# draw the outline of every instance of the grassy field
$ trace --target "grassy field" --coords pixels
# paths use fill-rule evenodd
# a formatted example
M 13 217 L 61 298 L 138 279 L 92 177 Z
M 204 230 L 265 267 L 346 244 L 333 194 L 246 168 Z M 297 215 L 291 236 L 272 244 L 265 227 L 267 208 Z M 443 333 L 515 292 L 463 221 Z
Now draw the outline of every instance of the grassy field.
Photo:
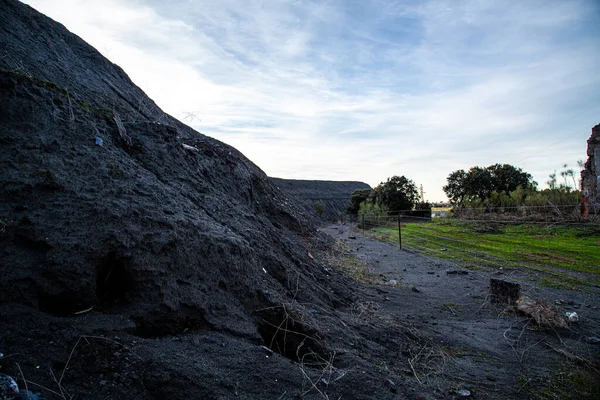
M 524 268 L 547 272 L 540 278 L 545 286 L 573 288 L 581 284 L 600 285 L 600 226 L 589 224 L 558 225 L 554 224 L 512 224 L 463 222 L 456 220 L 439 220 L 425 223 L 410 223 L 402 225 L 402 241 L 405 248 L 417 250 L 427 255 L 449 259 L 469 269 L 509 267 Z M 398 230 L 396 226 L 374 228 L 372 232 L 381 239 L 398 244 Z

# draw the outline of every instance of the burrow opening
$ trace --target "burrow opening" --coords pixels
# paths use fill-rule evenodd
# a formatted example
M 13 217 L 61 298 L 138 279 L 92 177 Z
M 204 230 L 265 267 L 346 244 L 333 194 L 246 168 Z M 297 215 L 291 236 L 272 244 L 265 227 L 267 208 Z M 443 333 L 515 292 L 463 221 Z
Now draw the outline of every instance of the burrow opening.
M 291 360 L 302 364 L 307 367 L 321 369 L 331 362 L 331 352 L 324 347 L 316 337 L 317 331 L 307 327 L 299 321 L 295 320 L 281 308 L 271 312 L 267 315 L 262 315 L 257 327 L 259 333 L 263 340 L 265 345 L 273 351 Z
M 99 306 L 111 306 L 125 304 L 127 300 L 127 296 L 133 287 L 133 280 L 128 270 L 129 264 L 129 260 L 118 256 L 116 252 L 112 251 L 107 256 L 105 260 L 97 267 L 96 274 L 96 295 Z

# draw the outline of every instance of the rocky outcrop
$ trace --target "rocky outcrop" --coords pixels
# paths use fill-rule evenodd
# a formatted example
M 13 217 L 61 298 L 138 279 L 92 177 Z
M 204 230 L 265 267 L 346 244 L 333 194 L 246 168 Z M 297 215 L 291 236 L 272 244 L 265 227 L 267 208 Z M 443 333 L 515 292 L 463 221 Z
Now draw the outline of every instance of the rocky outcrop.
M 581 173 L 581 183 L 582 193 L 585 201 L 589 202 L 589 210 L 593 213 L 600 213 L 600 123 L 592 128 L 592 133 L 587 142 L 587 154 L 588 158 L 585 164 L 584 169 Z
M 288 194 L 292 198 L 301 200 L 308 204 L 308 208 L 314 212 L 318 203 L 323 205 L 322 217 L 327 220 L 335 220 L 339 219 L 341 213 L 345 213 L 350 204 L 350 196 L 352 192 L 358 189 L 372 189 L 367 183 L 352 181 L 330 181 L 308 180 L 299 180 L 275 178 L 270 178 L 274 184 Z

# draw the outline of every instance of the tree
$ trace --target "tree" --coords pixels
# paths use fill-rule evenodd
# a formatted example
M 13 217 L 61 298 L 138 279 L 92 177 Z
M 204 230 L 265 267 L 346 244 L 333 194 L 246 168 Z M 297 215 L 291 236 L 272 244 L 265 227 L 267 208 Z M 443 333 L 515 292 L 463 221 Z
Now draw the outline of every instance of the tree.
M 377 204 L 384 206 L 389 210 L 391 214 L 396 214 L 400 211 L 405 210 L 412 210 L 413 206 L 418 202 L 419 194 L 415 183 L 411 180 L 403 176 L 394 176 L 379 184 L 374 190 L 374 196 Z
M 453 204 L 460 204 L 466 201 L 475 200 L 484 201 L 492 196 L 493 193 L 509 195 L 513 191 L 520 187 L 524 189 L 534 188 L 537 184 L 532 180 L 532 176 L 521 169 L 508 164 L 496 164 L 483 168 L 478 166 L 470 168 L 468 172 L 461 170 L 454 171 L 447 178 L 447 185 L 442 188 Z
M 537 185 L 532 179 L 532 176 L 521 169 L 508 164 L 495 164 L 486 168 L 491 172 L 493 185 L 493 190 L 499 193 L 503 192 L 507 194 L 515 190 L 519 187 L 526 189 L 533 187 Z
M 369 189 L 358 189 L 352 192 L 350 200 L 351 200 L 351 205 L 347 209 L 347 213 L 354 215 L 358 214 L 360 208 L 360 204 L 368 200 L 372 196 L 373 190 Z
M 452 172 L 447 178 L 447 185 L 443 187 L 443 191 L 445 192 L 451 203 L 462 203 L 467 195 L 465 184 L 467 174 L 463 169 Z

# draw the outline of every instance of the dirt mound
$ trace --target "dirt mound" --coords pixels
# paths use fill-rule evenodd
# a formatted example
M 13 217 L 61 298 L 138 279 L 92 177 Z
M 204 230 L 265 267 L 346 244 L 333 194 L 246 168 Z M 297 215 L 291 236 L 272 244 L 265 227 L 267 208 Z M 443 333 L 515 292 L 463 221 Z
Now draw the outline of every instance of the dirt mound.
M 264 289 L 284 292 L 288 270 L 300 268 L 303 250 L 297 243 L 314 232 L 313 220 L 292 203 L 286 204 L 264 174 L 235 149 L 197 133 L 162 113 L 121 71 L 67 31 L 24 6 L 11 2 L 2 2 L 2 40 L 10 56 L 2 59 L 0 80 L 2 168 L 3 267 L 0 301 L 17 301 L 56 315 L 67 315 L 92 307 L 108 311 L 134 308 L 138 328 L 149 336 L 161 336 L 171 331 L 220 325 L 237 312 L 241 330 L 248 322 L 241 311 L 265 303 Z M 151 104 L 152 113 L 164 115 L 158 122 L 132 105 Z M 17 60 L 24 68 L 10 71 L 9 60 Z M 172 321 L 171 311 L 184 316 L 182 321 Z M 222 304 L 238 305 L 224 311 Z
M 341 213 L 345 213 L 350 204 L 350 197 L 353 191 L 360 189 L 372 189 L 367 183 L 352 181 L 329 181 L 307 180 L 299 180 L 275 178 L 270 178 L 274 184 L 288 194 L 293 199 L 300 199 L 308 204 L 308 210 L 315 212 L 315 204 L 320 202 L 323 206 L 322 217 L 327 220 L 338 220 Z
M 319 262 L 318 252 L 330 245 L 332 239 L 317 232 L 314 218 L 275 187 L 262 171 L 232 147 L 198 133 L 162 112 L 120 69 L 58 23 L 13 0 L 0 1 L 0 323 L 0 372 L 11 375 L 49 398 L 300 398 L 320 398 L 327 390 L 338 398 L 388 398 L 394 395 L 386 385 L 383 373 L 348 349 L 361 342 L 361 348 L 379 348 L 376 342 L 362 338 L 360 330 L 341 322 L 334 309 L 349 309 L 360 290 L 348 279 L 329 271 Z

